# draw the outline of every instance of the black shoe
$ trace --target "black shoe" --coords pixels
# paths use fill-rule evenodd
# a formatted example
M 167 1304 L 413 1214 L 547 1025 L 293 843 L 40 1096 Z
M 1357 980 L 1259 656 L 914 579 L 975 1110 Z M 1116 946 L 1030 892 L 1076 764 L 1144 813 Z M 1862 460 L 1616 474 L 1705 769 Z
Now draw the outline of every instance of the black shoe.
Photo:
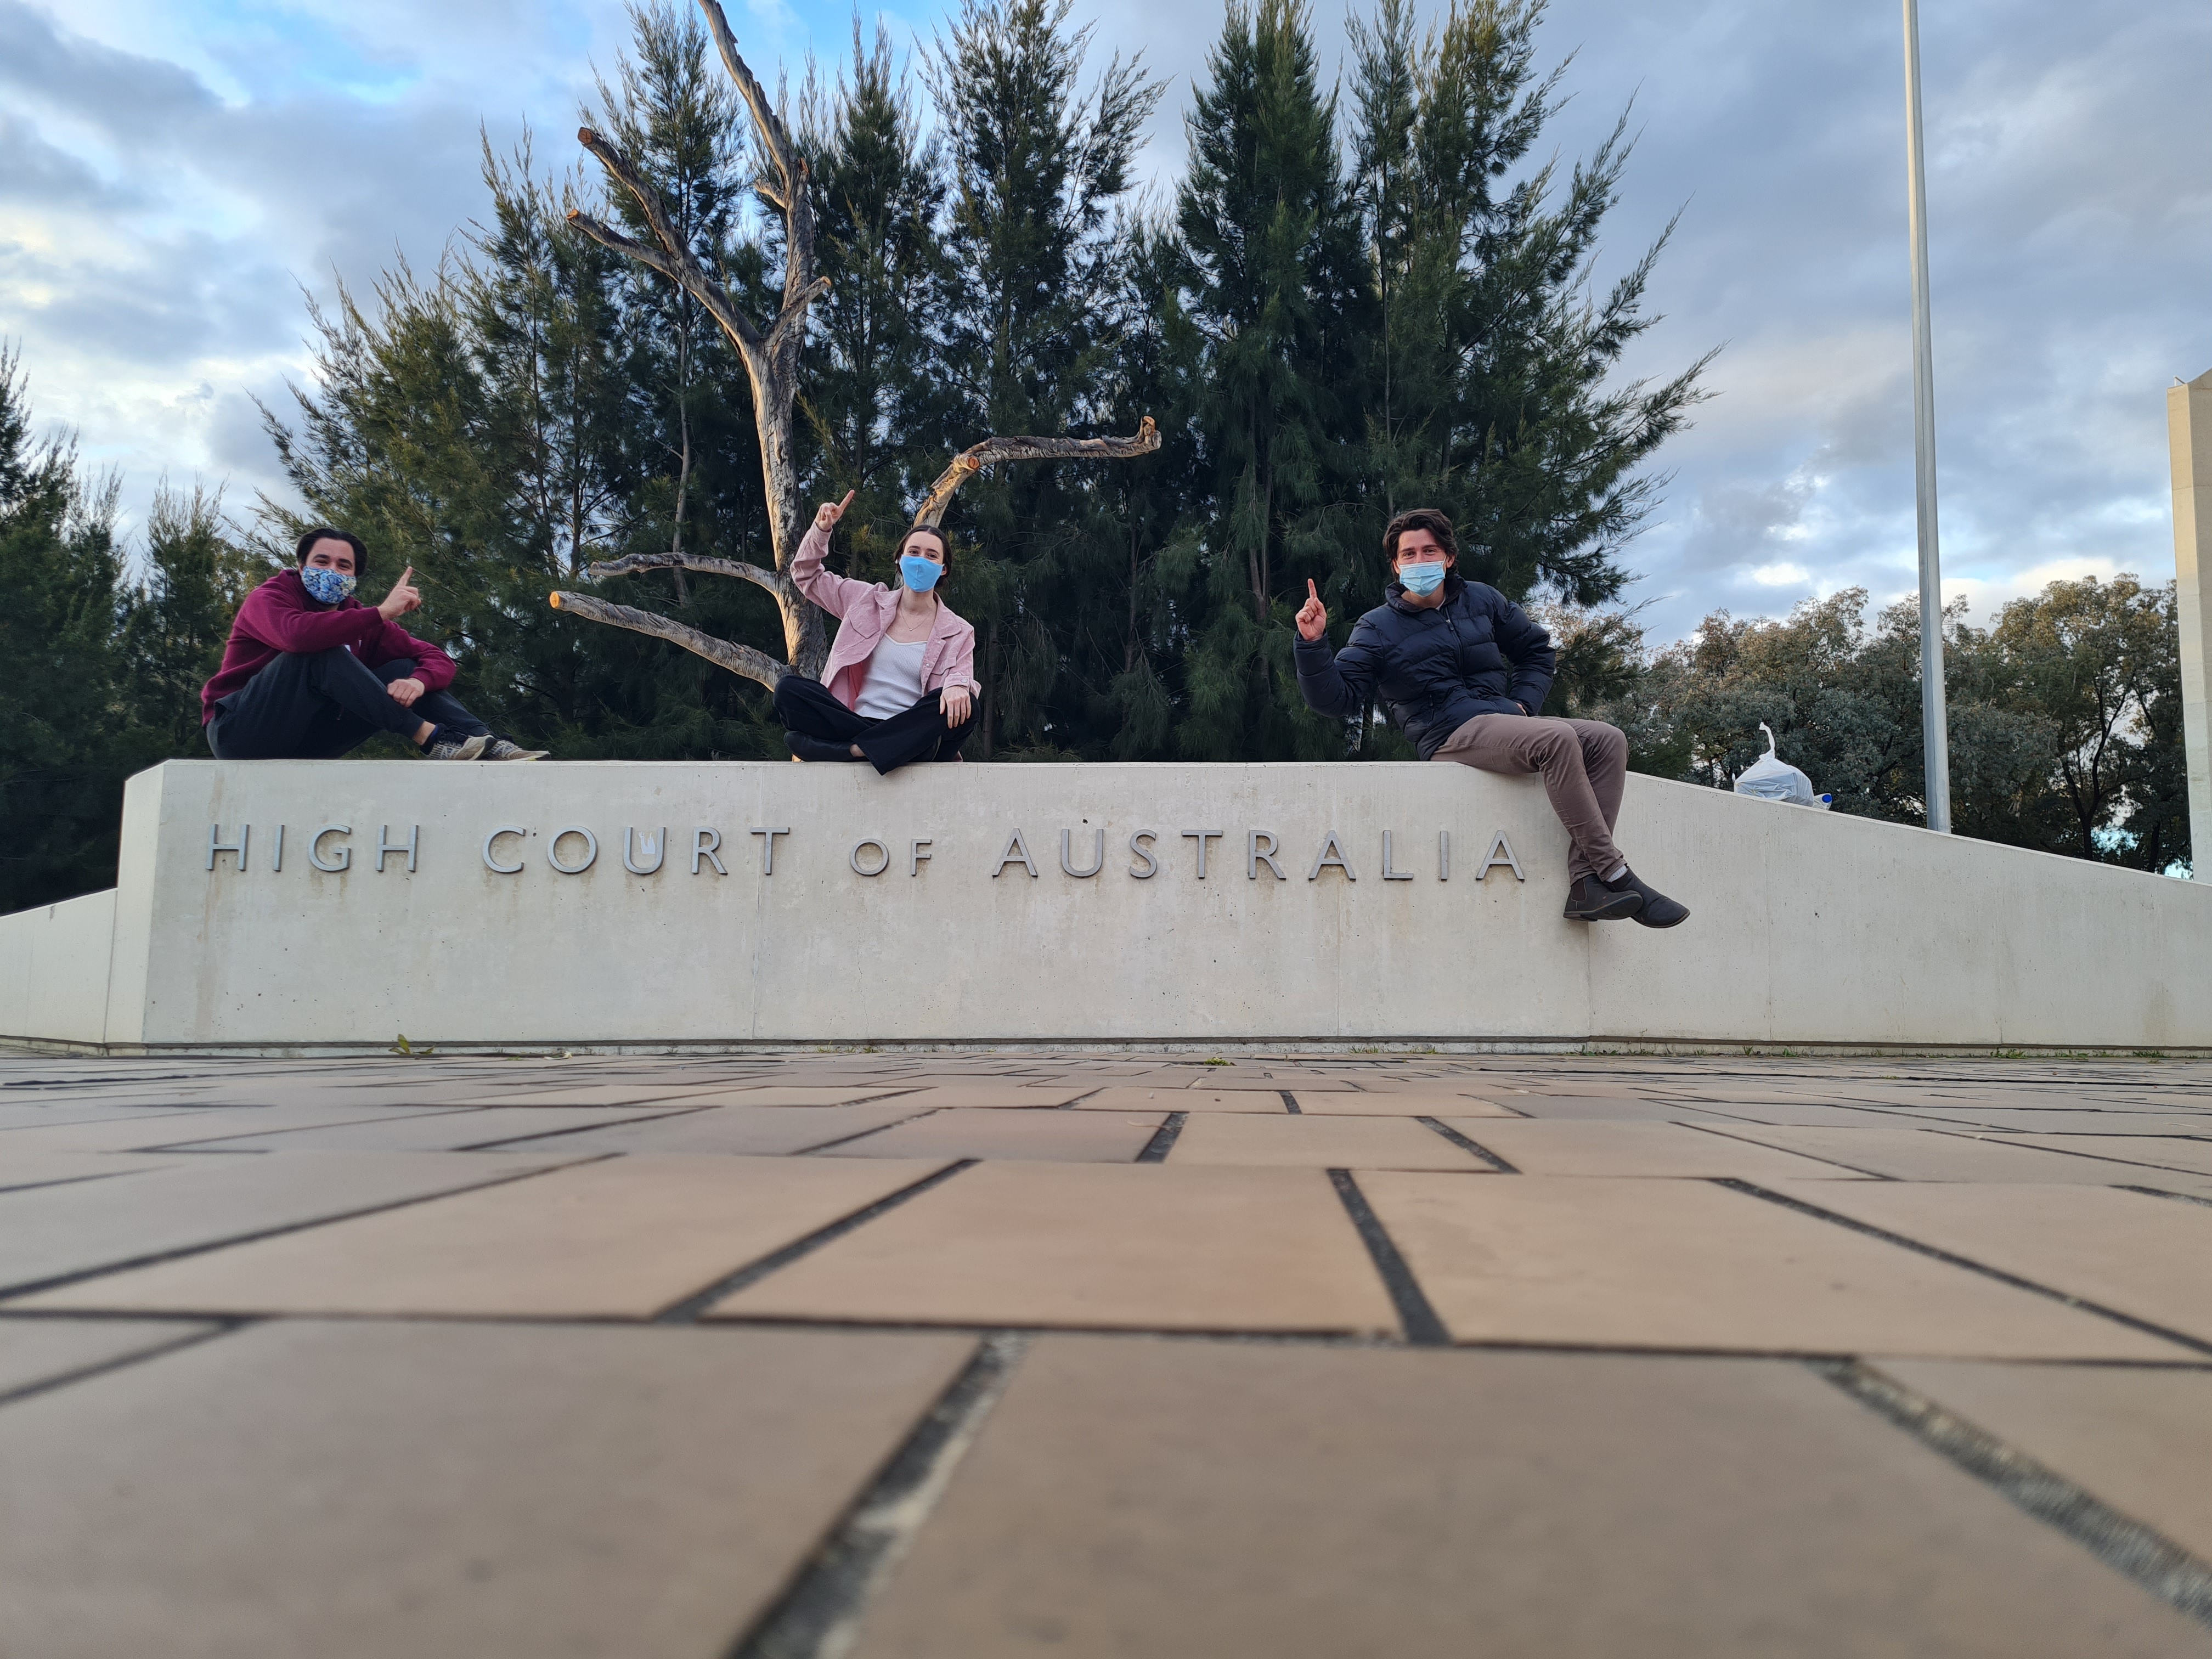
M 1616 889 L 1595 876 L 1586 875 L 1573 882 L 1564 915 L 1566 919 L 1594 921 L 1625 919 L 1638 914 L 1645 902 L 1644 894 L 1628 886 L 1626 880 Z
M 1690 914 L 1687 907 L 1661 893 L 1638 877 L 1632 869 L 1626 872 L 1617 882 L 1609 884 L 1613 890 L 1634 892 L 1643 899 L 1643 908 L 1635 914 L 1635 919 L 1643 925 L 1656 928 L 1671 927 L 1687 919 Z
M 850 752 L 850 744 L 840 744 L 796 732 L 786 731 L 787 743 L 794 757 L 802 762 L 852 762 L 854 758 Z

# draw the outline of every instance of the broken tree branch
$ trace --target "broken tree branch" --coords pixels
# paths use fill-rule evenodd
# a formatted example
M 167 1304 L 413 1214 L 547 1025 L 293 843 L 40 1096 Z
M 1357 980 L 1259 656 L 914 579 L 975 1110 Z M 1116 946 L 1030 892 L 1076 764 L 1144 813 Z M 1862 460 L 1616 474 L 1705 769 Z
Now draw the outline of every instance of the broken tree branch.
M 678 645 L 729 672 L 748 678 L 772 690 L 781 677 L 793 671 L 786 665 L 755 648 L 720 639 L 657 615 L 571 592 L 556 591 L 550 598 L 554 609 L 586 619 L 657 637 Z
M 957 453 L 936 481 L 915 513 L 910 528 L 937 529 L 953 495 L 967 478 L 988 465 L 1018 461 L 1073 459 L 1130 459 L 1156 451 L 1160 441 L 1153 418 L 1145 416 L 1136 434 L 1129 438 L 1066 439 L 1021 436 L 989 438 Z
M 627 556 L 617 560 L 591 564 L 588 574 L 595 580 L 605 580 L 647 570 L 679 568 L 697 572 L 729 576 L 750 581 L 773 593 L 779 592 L 774 571 L 748 562 L 685 552 L 661 552 Z

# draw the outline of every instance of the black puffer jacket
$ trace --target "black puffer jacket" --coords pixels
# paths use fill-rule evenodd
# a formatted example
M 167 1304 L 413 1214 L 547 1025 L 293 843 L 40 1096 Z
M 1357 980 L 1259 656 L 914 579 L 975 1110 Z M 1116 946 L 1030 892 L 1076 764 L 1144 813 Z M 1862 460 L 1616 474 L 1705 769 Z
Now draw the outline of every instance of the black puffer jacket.
M 1427 760 L 1458 726 L 1480 714 L 1534 714 L 1540 709 L 1555 674 L 1556 655 L 1547 632 L 1495 588 L 1447 574 L 1443 604 L 1431 610 L 1407 605 L 1402 584 L 1393 581 L 1386 591 L 1388 602 L 1361 617 L 1343 650 L 1332 655 L 1327 641 L 1296 640 L 1295 659 L 1300 690 L 1310 708 L 1328 717 L 1356 718 L 1372 692 Z

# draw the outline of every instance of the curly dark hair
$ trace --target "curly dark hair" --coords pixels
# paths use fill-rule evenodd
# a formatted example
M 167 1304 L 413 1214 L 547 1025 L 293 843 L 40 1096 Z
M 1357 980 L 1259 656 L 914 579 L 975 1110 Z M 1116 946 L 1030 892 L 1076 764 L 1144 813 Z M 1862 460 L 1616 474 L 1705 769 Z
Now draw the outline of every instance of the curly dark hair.
M 1448 556 L 1455 559 L 1458 551 L 1454 527 L 1449 517 L 1438 509 L 1422 507 L 1401 512 L 1390 520 L 1382 535 L 1386 560 L 1395 564 L 1401 535 L 1409 531 L 1420 530 L 1433 535 Z

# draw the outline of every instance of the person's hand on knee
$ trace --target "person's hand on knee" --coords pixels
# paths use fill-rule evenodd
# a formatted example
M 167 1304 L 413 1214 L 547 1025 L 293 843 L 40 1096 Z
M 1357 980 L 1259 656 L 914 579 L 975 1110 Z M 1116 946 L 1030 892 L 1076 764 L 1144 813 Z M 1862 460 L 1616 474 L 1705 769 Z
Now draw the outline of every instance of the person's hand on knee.
M 389 682 L 386 690 L 392 699 L 403 707 L 412 707 L 425 692 L 427 688 L 418 678 L 409 677 Z
M 972 708 L 971 692 L 967 686 L 949 684 L 941 690 L 940 702 L 948 728 L 957 727 L 969 719 Z

